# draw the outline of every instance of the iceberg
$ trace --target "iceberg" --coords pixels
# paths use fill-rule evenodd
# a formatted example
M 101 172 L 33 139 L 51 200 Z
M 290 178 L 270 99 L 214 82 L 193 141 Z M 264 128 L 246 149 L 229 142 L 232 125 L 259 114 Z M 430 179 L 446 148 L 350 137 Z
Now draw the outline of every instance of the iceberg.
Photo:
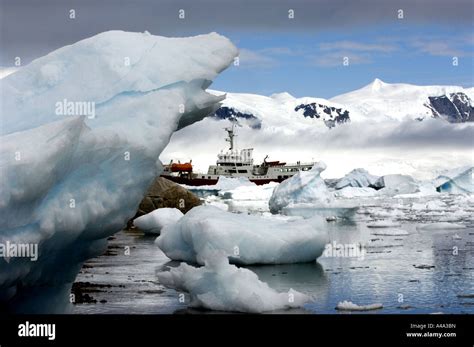
M 371 188 L 377 189 L 379 194 L 392 196 L 402 194 L 411 194 L 419 192 L 419 187 L 417 183 L 411 176 L 398 174 L 393 174 L 380 177 L 375 183 L 370 185 Z
M 321 255 L 328 240 L 328 234 L 326 230 L 326 222 L 321 218 L 317 217 L 305 220 L 284 220 L 280 218 L 259 216 L 227 212 L 214 206 L 197 206 L 190 211 L 175 224 L 165 226 L 156 241 L 157 245 L 170 259 L 197 263 L 203 265 L 206 259 L 206 254 L 212 250 L 220 251 L 227 255 L 232 263 L 241 264 L 276 264 L 309 262 L 314 261 Z
M 372 175 L 366 170 L 362 168 L 358 168 L 353 170 L 342 178 L 338 180 L 335 186 L 336 190 L 342 189 L 346 187 L 356 187 L 354 188 L 368 187 L 376 182 L 379 177 Z
M 307 171 L 300 171 L 295 175 L 281 183 L 274 190 L 269 202 L 269 208 L 272 213 L 277 213 L 287 206 L 297 204 L 308 204 L 308 203 L 322 207 L 328 206 L 334 201 L 334 196 L 328 189 L 325 182 L 320 176 L 321 172 L 326 169 L 326 163 L 320 162 L 315 164 L 311 170 Z
M 139 217 L 134 220 L 133 224 L 146 234 L 159 234 L 164 226 L 175 223 L 184 215 L 179 209 L 173 208 L 159 208 L 145 215 Z
M 473 181 L 474 171 L 474 167 L 470 166 L 463 167 L 450 170 L 446 171 L 435 179 L 435 187 L 438 192 L 444 192 L 456 194 L 465 194 L 474 193 L 474 185 Z
M 163 168 L 158 158 L 174 131 L 201 119 L 218 108 L 223 97 L 213 96 L 204 91 L 215 77 L 231 63 L 238 51 L 228 39 L 215 33 L 188 38 L 166 38 L 143 33 L 109 31 L 54 51 L 0 80 L 0 88 L 2 97 L 0 165 L 3 179 L 0 184 L 0 242 L 38 244 L 38 261 L 21 258 L 0 259 L 0 300 L 6 309 L 27 312 L 64 312 L 68 307 L 71 284 L 86 259 L 99 255 L 105 250 L 108 236 L 122 229 L 133 216 L 148 187 Z

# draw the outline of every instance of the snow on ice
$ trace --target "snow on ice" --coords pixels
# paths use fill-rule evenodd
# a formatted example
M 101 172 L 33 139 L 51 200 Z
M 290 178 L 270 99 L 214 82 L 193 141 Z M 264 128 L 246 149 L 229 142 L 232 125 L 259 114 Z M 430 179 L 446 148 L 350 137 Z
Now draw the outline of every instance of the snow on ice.
M 229 40 L 215 33 L 188 38 L 167 38 L 138 33 L 109 31 L 64 47 L 36 60 L 0 81 L 2 96 L 0 165 L 4 179 L 0 183 L 0 213 L 1 219 L 0 242 L 39 243 L 39 261 L 33 262 L 18 258 L 7 263 L 0 259 L 0 300 L 7 300 L 17 310 L 22 310 L 20 298 L 27 298 L 42 306 L 38 311 L 64 311 L 56 299 L 61 293 L 66 304 L 71 284 L 84 261 L 105 251 L 107 237 L 123 228 L 136 209 L 150 183 L 160 173 L 162 166 L 158 158 L 174 131 L 199 120 L 215 110 L 223 98 L 208 94 L 204 91 L 215 77 L 232 62 L 238 51 Z M 33 301 L 33 293 L 40 295 L 47 292 L 52 294 Z M 124 57 L 128 58 L 129 64 L 124 63 Z
M 156 241 L 159 248 L 171 259 L 205 264 L 205 254 L 211 250 L 218 250 L 224 252 L 229 258 L 232 263 L 245 264 L 275 264 L 309 262 L 314 261 L 321 255 L 328 240 L 328 236 L 325 221 L 317 217 L 305 220 L 284 219 L 226 212 L 214 206 L 197 206 L 190 211 L 175 224 L 165 226 Z

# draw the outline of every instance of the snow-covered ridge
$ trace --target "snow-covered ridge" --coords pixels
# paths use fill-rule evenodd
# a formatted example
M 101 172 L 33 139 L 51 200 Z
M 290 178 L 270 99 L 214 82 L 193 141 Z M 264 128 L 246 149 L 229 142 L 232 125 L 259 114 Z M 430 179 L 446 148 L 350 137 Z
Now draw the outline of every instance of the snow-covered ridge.
M 263 126 L 265 127 L 282 126 L 294 123 L 303 126 L 311 125 L 324 128 L 326 127 L 330 128 L 338 124 L 350 121 L 350 113 L 342 105 L 320 98 L 305 97 L 301 98 L 296 98 L 287 93 L 274 94 L 269 97 L 260 95 L 243 93 L 227 93 L 226 98 L 221 107 L 216 113 L 214 117 L 218 119 L 227 119 L 231 117 L 235 117 L 242 123 L 246 124 L 252 128 L 259 129 Z M 216 95 L 221 95 L 225 92 L 213 91 L 211 92 Z
M 232 62 L 238 51 L 229 40 L 215 33 L 188 38 L 165 38 L 143 33 L 113 31 L 103 33 L 57 50 L 36 60 L 14 73 L 0 80 L 2 100 L 0 165 L 3 178 L 0 189 L 0 243 L 37 244 L 39 251 L 38 261 L 33 262 L 26 258 L 0 259 L 0 299 L 21 312 L 23 299 L 32 300 L 42 307 L 28 306 L 28 310 L 62 311 L 57 295 L 62 293 L 65 304 L 73 280 L 83 261 L 103 252 L 108 236 L 122 229 L 133 215 L 147 188 L 163 167 L 158 158 L 175 130 L 201 119 L 217 109 L 223 97 L 212 96 L 204 91 L 215 77 Z M 57 112 L 58 104 L 64 100 L 89 103 L 95 114 Z M 42 297 L 34 301 L 33 293 Z
M 472 121 L 474 116 L 468 116 L 474 114 L 472 108 L 474 97 L 474 88 L 465 88 L 458 86 L 420 86 L 400 83 L 394 84 L 385 83 L 378 78 L 371 83 L 360 89 L 331 98 L 330 100 L 341 104 L 348 108 L 351 113 L 351 119 L 355 121 L 367 121 L 378 122 L 386 120 L 421 119 L 429 117 L 438 116 L 449 119 L 464 119 L 461 121 Z M 464 110 L 458 110 L 462 103 Z

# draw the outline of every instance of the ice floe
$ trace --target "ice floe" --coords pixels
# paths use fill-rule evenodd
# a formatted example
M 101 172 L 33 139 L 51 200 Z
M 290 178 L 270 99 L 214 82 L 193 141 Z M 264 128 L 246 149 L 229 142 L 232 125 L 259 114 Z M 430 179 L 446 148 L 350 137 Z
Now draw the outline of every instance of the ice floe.
M 337 304 L 336 308 L 337 310 L 346 311 L 366 311 L 382 309 L 384 305 L 380 303 L 376 303 L 367 305 L 361 305 L 355 304 L 350 301 L 342 301 Z
M 267 283 L 260 281 L 257 275 L 252 271 L 229 264 L 228 255 L 217 252 L 211 252 L 205 257 L 204 266 L 195 267 L 182 262 L 178 267 L 157 274 L 160 283 L 173 288 L 188 292 L 191 298 L 190 307 L 200 307 L 212 310 L 257 313 L 300 307 L 311 299 L 306 295 L 291 289 L 287 292 L 279 292 L 269 287 Z
M 214 206 L 200 206 L 194 208 L 175 224 L 165 226 L 156 241 L 159 248 L 171 259 L 193 262 L 204 264 L 205 254 L 211 250 L 218 250 L 224 252 L 233 263 L 246 264 L 272 264 L 293 263 L 314 261 L 321 255 L 328 240 L 326 226 L 327 222 L 318 217 L 305 220 L 289 220 L 226 212 Z

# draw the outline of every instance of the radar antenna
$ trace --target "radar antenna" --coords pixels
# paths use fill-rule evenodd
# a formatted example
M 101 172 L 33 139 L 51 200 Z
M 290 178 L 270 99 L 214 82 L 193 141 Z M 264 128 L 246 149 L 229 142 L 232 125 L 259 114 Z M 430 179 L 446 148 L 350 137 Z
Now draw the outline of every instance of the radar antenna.
M 225 139 L 226 141 L 230 143 L 229 151 L 230 150 L 231 152 L 234 148 L 234 137 L 236 136 L 234 132 L 234 123 L 232 123 L 232 127 L 228 127 L 224 129 L 228 132 L 228 138 Z

